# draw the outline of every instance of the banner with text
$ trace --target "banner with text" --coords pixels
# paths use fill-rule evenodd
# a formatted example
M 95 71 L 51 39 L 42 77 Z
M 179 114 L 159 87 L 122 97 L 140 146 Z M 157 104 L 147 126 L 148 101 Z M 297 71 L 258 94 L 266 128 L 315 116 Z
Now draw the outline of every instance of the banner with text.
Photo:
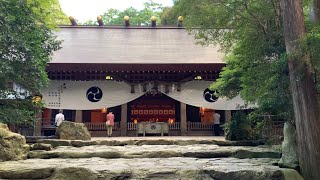
M 63 109 L 84 110 L 88 110 L 105 108 L 112 107 L 124 104 L 133 100 L 139 97 L 144 94 L 144 92 L 136 90 L 135 93 L 131 93 L 131 86 L 125 82 L 107 81 L 50 81 L 48 88 L 44 89 L 41 93 L 43 96 L 43 100 L 47 108 L 54 109 Z

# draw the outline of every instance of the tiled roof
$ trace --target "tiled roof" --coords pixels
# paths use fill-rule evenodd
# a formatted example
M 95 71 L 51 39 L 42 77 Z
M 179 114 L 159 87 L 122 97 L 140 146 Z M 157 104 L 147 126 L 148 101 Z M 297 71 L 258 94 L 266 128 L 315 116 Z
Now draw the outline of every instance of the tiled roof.
M 62 49 L 54 53 L 53 61 L 49 64 L 74 63 L 105 64 L 224 64 L 223 59 L 224 53 L 218 52 L 218 48 L 212 46 L 204 47 L 196 44 L 193 36 L 188 34 L 188 32 L 183 28 L 136 28 L 132 27 L 128 28 L 122 27 L 84 27 L 78 26 L 74 27 L 70 26 L 63 26 L 56 34 L 59 39 L 63 40 Z

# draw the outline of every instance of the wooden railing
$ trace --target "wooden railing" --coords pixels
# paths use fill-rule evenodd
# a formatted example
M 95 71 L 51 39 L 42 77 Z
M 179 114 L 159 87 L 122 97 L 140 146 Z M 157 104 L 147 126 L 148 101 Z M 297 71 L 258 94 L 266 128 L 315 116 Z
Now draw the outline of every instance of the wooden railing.
M 175 122 L 177 123 L 169 124 L 169 129 L 172 130 L 180 130 L 180 122 Z M 128 122 L 127 125 L 127 130 L 132 130 L 132 131 L 137 129 L 137 124 L 136 124 L 132 122 Z
M 176 123 L 169 124 L 169 130 L 180 130 L 180 122 L 174 122 Z
M 211 130 L 212 132 L 213 128 L 213 124 L 204 124 L 200 122 L 189 122 L 188 120 L 187 125 L 187 129 L 190 130 Z
M 127 125 L 127 130 L 130 130 L 128 131 L 132 130 L 136 130 L 137 128 L 137 124 L 136 124 L 132 122 L 128 122 Z
M 32 136 L 37 135 L 39 134 L 35 134 L 35 133 L 37 129 L 37 127 L 41 128 L 41 121 L 39 120 L 42 120 L 38 118 L 34 123 L 33 125 L 8 125 L 8 127 L 10 130 L 10 131 L 18 133 L 24 136 Z M 39 135 L 41 135 L 40 133 Z
M 267 129 L 263 132 L 266 136 L 275 135 L 283 135 L 283 128 L 284 122 L 282 121 L 272 121 L 272 126 L 269 127 L 271 128 L 265 128 Z M 213 131 L 213 124 L 203 124 L 200 122 L 189 122 L 188 120 L 187 125 L 187 130 L 190 131 Z M 84 122 L 89 131 L 105 131 L 106 129 L 106 125 L 103 121 L 103 123 L 88 123 Z M 179 122 L 175 122 L 177 123 L 169 124 L 169 130 L 174 130 L 179 131 L 181 128 L 181 123 Z M 132 122 L 128 122 L 127 125 L 127 130 L 131 131 L 135 131 L 137 128 L 137 124 L 136 124 Z M 54 129 L 55 127 L 53 123 L 49 123 L 51 124 L 42 124 L 42 128 L 45 129 Z M 115 122 L 115 126 L 114 126 L 113 130 L 120 130 L 120 122 Z M 31 134 L 30 132 L 26 132 L 23 134 Z
M 272 125 L 268 128 L 267 128 L 262 132 L 264 135 L 269 137 L 270 136 L 278 135 L 279 136 L 283 136 L 283 129 L 285 121 L 272 121 L 271 124 Z
M 84 123 L 88 130 L 91 131 L 105 131 L 107 129 L 106 124 L 105 122 L 101 123 Z M 120 122 L 115 122 L 114 125 L 113 130 L 120 130 Z

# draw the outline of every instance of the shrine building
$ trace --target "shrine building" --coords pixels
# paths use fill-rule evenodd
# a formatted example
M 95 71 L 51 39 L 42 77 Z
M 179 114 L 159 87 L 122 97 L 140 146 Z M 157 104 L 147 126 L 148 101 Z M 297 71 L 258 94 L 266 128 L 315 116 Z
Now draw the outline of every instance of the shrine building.
M 215 97 L 214 93 L 207 88 L 218 78 L 220 72 L 225 65 L 223 61 L 224 53 L 218 52 L 219 48 L 212 45 L 208 46 L 197 45 L 194 36 L 188 33 L 184 27 L 162 27 L 153 25 L 149 27 L 119 26 L 82 26 L 74 24 L 69 26 L 61 26 L 56 33 L 58 39 L 62 40 L 62 49 L 54 53 L 53 59 L 46 68 L 50 82 L 49 86 L 41 91 L 45 108 L 42 114 L 41 127 L 36 135 L 54 135 L 54 118 L 59 109 L 63 109 L 66 120 L 85 124 L 93 136 L 106 136 L 105 116 L 108 110 L 112 110 L 115 116 L 114 136 L 137 136 L 137 127 L 141 122 L 165 123 L 169 128 L 165 135 L 173 136 L 180 135 L 213 135 L 213 117 L 215 111 L 221 115 L 221 124 L 231 120 L 231 111 L 239 109 L 244 103 L 242 99 L 238 97 L 230 100 Z

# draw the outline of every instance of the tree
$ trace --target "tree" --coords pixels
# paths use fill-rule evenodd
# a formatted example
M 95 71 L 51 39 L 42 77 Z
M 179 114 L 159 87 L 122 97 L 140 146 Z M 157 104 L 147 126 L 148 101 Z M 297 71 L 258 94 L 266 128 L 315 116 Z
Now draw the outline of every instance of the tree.
M 17 84 L 29 92 L 30 95 L 39 93 L 39 90 L 46 86 L 48 82 L 47 75 L 45 69 L 48 63 L 51 59 L 52 53 L 60 48 L 60 41 L 55 40 L 55 37 L 49 27 L 53 26 L 53 22 L 48 20 L 47 14 L 42 15 L 41 10 L 42 8 L 41 3 L 29 3 L 29 1 L 21 0 L 12 0 L 8 1 L 4 0 L 0 0 L 0 117 L 1 117 L 0 121 L 9 124 L 31 124 L 35 119 L 35 112 L 41 108 L 41 104 L 36 101 L 27 98 L 13 90 L 9 84 L 13 83 Z M 8 95 L 15 98 L 8 99 Z
M 128 8 L 123 11 L 120 11 L 116 9 L 109 9 L 102 15 L 102 19 L 105 25 L 123 25 L 124 23 L 124 16 L 129 16 L 130 18 L 130 23 L 131 25 L 142 26 L 147 26 L 151 24 L 151 20 L 149 19 L 153 16 L 156 16 L 158 21 L 160 20 L 160 15 L 162 11 L 162 7 L 163 8 L 161 4 L 155 3 L 151 0 L 148 2 L 144 3 L 144 9 L 140 10 L 134 9 L 136 8 L 130 7 Z M 93 25 L 98 24 L 94 21 L 90 20 L 84 23 L 86 25 Z
M 195 35 L 201 44 L 205 45 L 219 43 L 224 51 L 228 53 L 227 64 L 216 83 L 211 87 L 218 90 L 220 96 L 234 97 L 239 94 L 247 101 L 257 103 L 260 111 L 267 113 L 284 115 L 288 120 L 295 120 L 300 148 L 300 163 L 302 172 L 306 179 L 316 179 L 320 176 L 318 171 L 320 146 L 319 141 L 319 114 L 315 88 L 314 76 L 313 71 L 319 69 L 320 52 L 318 52 L 319 42 L 319 27 L 308 24 L 305 29 L 304 22 L 307 15 L 302 13 L 302 2 L 298 0 L 283 0 L 280 8 L 280 1 L 274 0 L 269 1 L 241 0 L 237 1 L 231 0 L 222 1 L 218 0 L 213 3 L 209 0 L 196 0 L 191 3 L 186 0 L 178 0 L 174 7 L 185 13 L 185 23 Z M 192 27 L 201 27 L 192 31 Z M 308 33 L 304 32 L 307 27 Z
M 102 22 L 103 20 L 104 24 L 109 25 L 120 25 L 118 24 L 123 23 L 123 20 L 122 20 L 120 21 L 119 15 L 120 11 L 116 9 L 110 8 L 112 9 L 108 9 L 107 12 L 102 15 Z M 123 17 L 121 18 L 123 19 Z
M 159 24 L 161 22 L 160 17 L 161 12 L 163 8 L 161 4 L 155 3 L 151 0 L 148 2 L 144 3 L 144 9 L 141 10 L 137 16 L 137 19 L 139 19 L 138 23 L 140 23 L 136 25 L 142 25 L 147 26 L 151 24 L 151 22 L 150 18 L 153 16 L 154 16 L 158 19 L 157 20 Z
M 163 10 L 160 15 L 161 23 L 163 25 L 177 25 L 177 20 L 179 16 L 178 11 L 176 10 L 172 7 L 164 7 Z
M 302 53 L 300 55 L 301 49 L 301 39 L 306 37 L 306 33 L 305 28 L 302 2 L 298 0 L 282 0 L 281 5 L 283 13 L 283 20 L 286 49 L 287 53 L 290 55 L 288 63 L 289 67 L 290 81 L 291 93 L 292 95 L 295 119 L 299 148 L 299 161 L 302 172 L 306 180 L 312 180 L 320 177 L 319 165 L 320 163 L 320 135 L 320 126 L 319 128 L 320 116 L 319 105 L 317 99 L 316 89 L 315 87 L 312 64 L 308 54 Z
M 192 3 L 186 0 L 181 0 L 176 2 L 173 8 L 185 17 L 185 24 L 202 45 L 219 44 L 223 51 L 227 53 L 226 61 L 227 65 L 220 74 L 220 78 L 210 87 L 219 91 L 219 96 L 224 96 L 232 98 L 239 94 L 248 102 L 257 104 L 259 108 L 254 113 L 270 114 L 282 116 L 285 119 L 292 120 L 292 112 L 289 89 L 288 67 L 286 62 L 284 38 L 282 32 L 282 18 L 280 12 L 280 5 L 277 0 L 267 1 L 247 1 L 243 0 L 237 1 L 230 0 L 213 3 L 209 0 L 197 0 Z M 193 30 L 192 27 L 199 27 L 200 29 Z
M 33 12 L 42 17 L 44 23 L 45 22 L 49 28 L 54 28 L 58 25 L 65 25 L 70 24 L 70 22 L 68 18 L 62 10 L 60 6 L 59 0 L 26 0 L 27 4 L 32 7 Z

